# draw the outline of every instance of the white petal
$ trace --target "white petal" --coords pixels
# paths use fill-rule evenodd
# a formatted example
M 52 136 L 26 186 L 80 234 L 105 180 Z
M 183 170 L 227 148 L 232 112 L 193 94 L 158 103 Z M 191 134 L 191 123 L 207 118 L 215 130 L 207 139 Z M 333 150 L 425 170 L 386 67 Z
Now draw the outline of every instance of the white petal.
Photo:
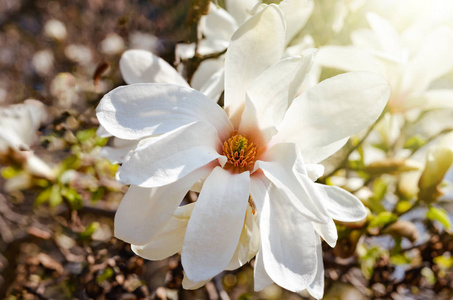
M 223 51 L 228 47 L 229 41 L 220 39 L 204 39 L 200 41 L 197 51 L 199 55 L 206 55 Z M 195 56 L 195 50 L 196 46 L 194 42 L 191 44 L 177 44 L 175 50 L 175 54 L 177 58 L 182 59 L 189 59 Z
M 224 61 L 221 59 L 210 59 L 202 62 L 192 77 L 191 84 L 194 88 L 198 90 L 210 98 L 217 102 L 218 99 L 224 88 Z
M 316 238 L 317 242 L 316 249 L 317 261 L 318 265 L 317 266 L 317 272 L 315 277 L 313 281 L 309 286 L 307 290 L 311 296 L 317 299 L 322 299 L 324 294 L 324 268 L 323 263 L 322 248 L 321 243 L 319 237 Z
M 149 83 L 151 84 L 137 84 L 119 87 L 105 95 L 97 108 L 97 116 L 100 122 L 108 132 L 122 139 L 138 139 L 155 134 L 161 134 L 167 132 L 196 121 L 206 121 L 216 128 L 222 140 L 227 139 L 233 128 L 222 108 L 207 97 L 199 92 L 190 88 L 174 85 Z
M 385 106 L 390 94 L 390 89 L 387 82 L 380 75 L 364 72 L 352 72 L 339 75 L 324 81 L 299 96 L 289 108 L 283 120 L 278 127 L 279 133 L 273 138 L 277 141 L 298 143 L 302 151 L 307 148 L 327 146 L 351 135 L 371 124 L 378 118 Z
M 441 27 L 435 30 L 426 37 L 414 57 L 404 70 L 402 88 L 403 91 L 414 93 L 426 90 L 430 82 L 445 74 L 453 68 L 453 57 L 451 54 L 453 50 L 453 31 L 447 27 Z
M 40 101 L 29 99 L 22 103 L 4 107 L 0 107 L 0 150 L 3 151 L 10 147 L 16 150 L 20 148 L 26 149 L 38 138 L 36 133 L 40 126 L 47 118 L 47 114 L 45 106 Z
M 261 169 L 266 177 L 272 182 L 274 186 L 270 188 L 269 193 L 275 194 L 272 198 L 277 198 L 281 197 L 287 200 L 293 207 L 296 210 L 310 220 L 321 223 L 327 223 L 329 218 L 325 209 L 319 202 L 320 198 L 324 195 L 320 194 L 306 174 L 300 174 L 296 171 L 293 171 L 293 167 L 296 163 L 297 157 L 297 152 L 293 144 L 278 144 L 265 154 L 270 161 L 257 161 L 254 166 Z
M 255 259 L 254 270 L 254 290 L 256 291 L 260 291 L 264 289 L 274 283 L 267 273 L 264 266 L 264 262 L 262 256 L 262 250 L 260 246 L 260 249 L 257 254 Z
M 200 89 L 200 93 L 201 92 L 216 102 L 218 102 L 219 99 L 221 95 L 224 90 L 224 69 L 222 68 L 212 75 L 203 85 Z
M 267 194 L 270 187 L 271 183 L 266 177 L 263 173 L 256 172 L 252 174 L 251 179 L 250 190 L 250 194 L 255 204 L 257 209 L 258 215 L 259 217 L 261 214 L 262 208 L 264 204 L 264 200 Z
M 350 46 L 326 46 L 320 48 L 316 57 L 316 62 L 325 67 L 335 68 L 340 70 L 349 71 L 364 71 L 384 74 L 384 64 L 368 52 L 358 48 Z
M 322 224 L 314 222 L 312 224 L 315 230 L 324 240 L 330 247 L 334 248 L 336 244 L 338 237 L 338 233 L 334 222 L 332 219 L 326 224 Z
M 201 29 L 205 37 L 209 39 L 221 39 L 226 41 L 230 40 L 232 35 L 239 26 L 236 21 L 227 11 L 211 2 L 210 5 L 210 10 L 208 15 L 202 17 L 200 23 Z
M 239 119 L 243 109 L 246 89 L 253 80 L 258 77 L 261 73 L 280 59 L 283 53 L 285 25 L 281 11 L 276 5 L 270 5 L 251 18 L 238 29 L 233 36 L 226 54 L 225 65 L 225 110 L 236 127 L 239 123 Z
M 301 150 L 303 158 L 306 163 L 318 163 L 329 157 L 335 153 L 343 147 L 349 139 L 349 137 L 340 140 L 323 147 L 318 147 L 308 148 Z
M 187 290 L 193 290 L 201 288 L 203 286 L 211 280 L 211 279 L 195 282 L 189 279 L 185 273 L 183 279 L 182 284 L 183 288 Z
M 363 220 L 367 215 L 365 208 L 361 201 L 356 197 L 350 193 L 338 187 L 334 186 L 330 186 L 319 184 L 315 184 L 318 188 L 318 189 L 322 191 L 324 195 L 323 199 L 320 200 L 326 208 L 328 212 L 330 217 L 336 220 L 346 222 L 353 222 Z
M 201 191 L 187 228 L 182 254 L 182 262 L 186 275 L 193 281 L 200 281 L 209 279 L 221 272 L 229 263 L 234 253 L 237 246 L 244 222 L 245 213 L 248 203 L 250 180 L 249 172 L 245 172 L 238 174 L 233 174 L 217 166 L 206 180 Z
M 312 64 L 314 57 L 314 52 L 304 57 L 291 57 L 280 61 L 269 68 L 265 71 L 257 78 L 252 82 L 247 90 L 247 94 L 250 100 L 253 104 L 255 108 L 259 128 L 265 129 L 269 127 L 274 127 L 282 120 L 289 105 L 295 97 L 298 89 L 309 70 Z M 250 113 L 247 112 L 247 105 L 241 119 L 242 119 L 241 125 L 251 119 Z
M 52 180 L 54 180 L 56 176 L 56 171 L 53 170 L 48 164 L 38 157 L 32 152 L 20 152 L 24 154 L 25 154 L 26 162 L 26 166 L 27 170 L 29 170 L 31 174 Z
M 246 215 L 243 229 L 242 230 L 239 241 L 234 254 L 225 270 L 234 270 L 240 267 L 250 261 L 256 254 L 259 248 L 260 242 L 260 235 L 258 226 L 256 223 L 255 218 L 252 212 L 252 209 L 249 205 L 246 210 Z
M 99 137 L 110 137 L 113 136 L 109 133 L 108 132 L 102 125 L 100 125 L 97 130 L 96 133 Z
M 305 168 L 307 173 L 307 176 L 313 181 L 315 181 L 324 174 L 324 166 L 320 164 L 305 164 Z
M 228 12 L 233 16 L 237 23 L 239 25 L 243 24 L 252 14 L 252 11 L 255 6 L 261 1 L 257 0 L 225 0 L 225 6 Z
M 149 138 L 142 140 L 134 151 L 130 152 L 123 165 L 119 168 L 118 173 L 119 180 L 124 183 L 138 185 L 142 187 L 157 187 L 172 183 L 177 181 L 193 171 L 215 160 L 221 156 L 216 150 L 221 147 L 215 128 L 204 122 L 197 122 L 195 123 L 183 126 L 175 130 L 159 136 Z
M 189 59 L 195 56 L 195 47 L 196 47 L 195 43 L 188 44 L 180 43 L 181 44 L 176 44 L 175 49 L 175 55 L 177 58 L 184 59 Z
M 153 260 L 161 260 L 171 256 L 181 251 L 183 245 L 184 237 L 188 222 L 195 203 L 191 203 L 177 208 L 170 220 L 160 232 L 148 243 L 142 246 L 132 245 L 131 248 L 136 254 L 146 259 Z
M 129 84 L 138 83 L 167 83 L 176 84 L 189 87 L 187 83 L 175 69 L 165 61 L 159 57 L 148 51 L 135 49 L 125 51 L 122 56 L 119 63 L 121 73 L 125 82 Z
M 449 109 L 453 108 L 453 89 L 435 89 L 433 90 L 429 90 L 421 95 L 420 94 L 420 98 L 410 99 L 410 101 L 406 101 L 408 106 L 409 105 L 412 107 L 418 107 L 424 109 L 424 110 L 431 109 L 447 108 Z
M 284 15 L 287 26 L 286 35 L 286 44 L 288 44 L 292 39 L 304 26 L 310 17 L 313 11 L 314 7 L 314 1 L 310 0 L 284 0 L 279 3 L 279 7 L 280 7 Z
M 285 199 L 277 198 L 266 198 L 264 205 L 260 223 L 263 259 L 266 272 L 272 279 L 276 283 L 284 288 L 294 292 L 306 289 L 315 277 L 317 268 L 316 247 L 316 236 L 310 221 L 293 208 Z
M 391 23 L 377 14 L 370 11 L 366 16 L 371 27 L 374 33 L 376 34 L 385 53 L 391 57 L 399 58 L 401 57 L 402 49 L 400 43 L 400 38 L 398 33 Z
M 101 149 L 100 156 L 108 159 L 113 163 L 123 163 L 130 151 L 136 148 L 138 144 L 139 140 L 125 140 L 114 138 L 112 147 L 106 146 Z
M 162 230 L 178 207 L 191 186 L 195 182 L 199 179 L 209 174 L 209 169 L 202 168 L 190 174 L 178 182 L 162 187 L 151 189 L 135 186 L 131 186 L 123 198 L 117 211 L 115 217 L 115 236 L 118 238 L 135 245 L 144 245 L 149 242 Z

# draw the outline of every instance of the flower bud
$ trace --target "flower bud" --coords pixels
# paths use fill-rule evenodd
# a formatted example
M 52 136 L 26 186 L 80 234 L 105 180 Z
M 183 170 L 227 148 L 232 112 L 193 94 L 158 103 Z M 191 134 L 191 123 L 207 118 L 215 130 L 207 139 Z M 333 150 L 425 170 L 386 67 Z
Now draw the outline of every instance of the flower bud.
M 442 181 L 446 173 L 452 164 L 453 162 L 453 149 L 448 147 L 436 147 L 429 150 L 426 160 L 426 166 L 420 178 L 418 185 L 420 190 L 419 189 L 418 197 L 419 199 L 428 203 L 432 203 L 436 201 L 442 194 L 439 188 Z
M 418 239 L 419 235 L 418 231 L 414 224 L 412 222 L 401 220 L 398 221 L 385 228 L 382 232 L 382 233 L 391 235 L 394 237 L 402 237 L 407 238 L 410 242 L 414 242 Z

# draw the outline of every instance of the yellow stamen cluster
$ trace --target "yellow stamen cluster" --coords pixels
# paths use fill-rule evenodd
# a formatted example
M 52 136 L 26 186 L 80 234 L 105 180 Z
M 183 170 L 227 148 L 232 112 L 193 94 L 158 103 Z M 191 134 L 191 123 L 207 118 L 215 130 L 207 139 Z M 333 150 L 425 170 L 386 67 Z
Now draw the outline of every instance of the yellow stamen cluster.
M 249 165 L 253 165 L 257 151 L 256 147 L 253 143 L 249 143 L 248 139 L 241 135 L 236 134 L 224 142 L 223 149 L 224 153 L 228 160 L 228 163 L 232 164 L 235 167 L 244 168 Z

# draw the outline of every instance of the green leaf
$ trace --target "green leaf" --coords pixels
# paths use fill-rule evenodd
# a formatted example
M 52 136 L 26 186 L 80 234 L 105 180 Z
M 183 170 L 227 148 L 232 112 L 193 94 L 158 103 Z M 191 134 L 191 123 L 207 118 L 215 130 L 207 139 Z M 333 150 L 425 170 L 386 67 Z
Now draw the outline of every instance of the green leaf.
M 409 200 L 401 200 L 396 204 L 395 211 L 400 215 L 406 212 L 410 209 L 411 209 L 413 205 L 413 201 Z
M 105 188 L 103 187 L 99 187 L 98 189 L 93 192 L 91 197 L 91 201 L 96 202 L 102 199 L 105 193 Z
M 50 186 L 39 193 L 35 199 L 34 204 L 34 205 L 39 206 L 43 204 L 48 201 L 51 195 L 52 191 L 52 186 Z
M 426 138 L 425 140 L 422 136 L 416 135 L 417 136 L 413 136 L 406 140 L 404 145 L 403 148 L 405 149 L 409 149 L 413 151 L 415 151 L 422 147 L 422 146 L 426 144 Z
M 80 234 L 80 235 L 82 239 L 86 239 L 90 238 L 95 231 L 99 228 L 100 224 L 99 222 L 92 222 L 86 227 L 85 231 Z
M 50 195 L 49 200 L 49 204 L 51 207 L 55 207 L 59 205 L 62 201 L 63 199 L 61 194 L 61 190 L 59 185 L 56 184 L 52 186 Z
M 103 273 L 96 278 L 97 283 L 100 283 L 110 278 L 114 275 L 114 271 L 110 268 L 106 268 Z
M 411 263 L 411 259 L 406 256 L 402 254 L 399 254 L 391 256 L 390 260 L 391 264 L 396 265 L 404 265 L 409 264 Z
M 445 228 L 450 229 L 451 229 L 451 223 L 447 212 L 445 209 L 439 208 L 433 206 L 429 206 L 429 209 L 426 215 L 427 218 L 432 221 L 436 220 L 437 221 L 441 223 Z
M 15 177 L 20 174 L 21 170 L 22 169 L 11 167 L 13 166 L 9 166 L 1 169 L 1 176 L 6 179 L 10 179 Z
M 386 195 L 387 191 L 388 184 L 383 180 L 380 178 L 379 178 L 375 180 L 373 184 L 373 190 L 374 196 L 377 200 L 381 201 L 380 200 L 384 199 L 385 195 Z
M 441 255 L 443 256 L 434 257 L 433 262 L 441 267 L 441 268 L 446 269 L 450 269 L 453 265 L 453 257 L 445 255 Z
M 382 227 L 391 223 L 395 222 L 398 218 L 398 216 L 390 212 L 386 211 L 380 213 L 373 219 L 372 219 L 368 226 L 368 229 L 370 229 L 378 227 Z
M 77 139 L 81 142 L 85 142 L 89 140 L 90 139 L 97 137 L 96 132 L 97 129 L 95 128 L 90 128 L 92 129 L 82 130 L 78 131 L 76 134 Z
M 66 187 L 61 190 L 61 192 L 62 196 L 66 198 L 71 206 L 72 209 L 77 210 L 81 209 L 83 206 L 81 195 L 73 188 L 68 188 Z

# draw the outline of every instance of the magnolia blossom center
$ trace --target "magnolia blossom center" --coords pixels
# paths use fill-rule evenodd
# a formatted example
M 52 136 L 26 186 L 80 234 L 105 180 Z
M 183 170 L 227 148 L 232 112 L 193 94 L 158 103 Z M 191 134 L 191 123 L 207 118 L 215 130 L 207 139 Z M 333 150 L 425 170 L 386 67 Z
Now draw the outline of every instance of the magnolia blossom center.
M 225 156 L 227 157 L 227 163 L 234 167 L 242 169 L 248 166 L 253 166 L 255 159 L 257 151 L 256 145 L 248 140 L 244 135 L 235 134 L 227 140 L 224 143 L 222 148 Z

